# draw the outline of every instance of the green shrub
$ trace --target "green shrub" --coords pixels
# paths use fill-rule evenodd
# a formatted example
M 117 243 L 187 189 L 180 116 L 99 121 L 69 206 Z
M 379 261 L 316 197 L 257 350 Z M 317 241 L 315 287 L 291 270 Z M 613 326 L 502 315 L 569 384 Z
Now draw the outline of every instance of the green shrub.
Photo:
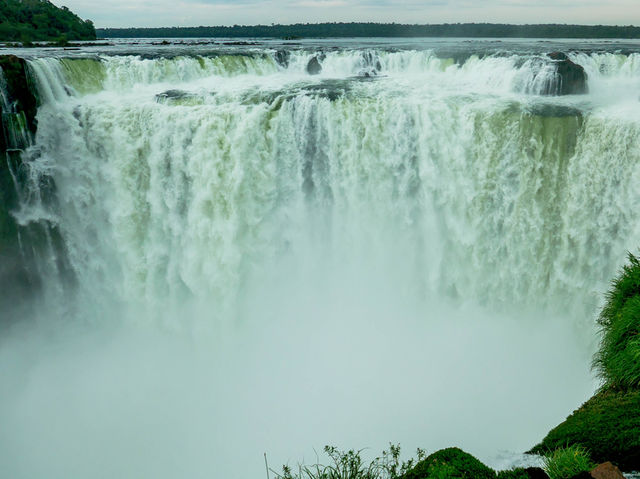
M 600 391 L 573 413 L 562 423 L 550 431 L 540 444 L 529 452 L 539 454 L 549 454 L 557 448 L 565 446 L 580 446 L 589 450 L 592 459 L 597 462 L 611 461 L 625 471 L 640 470 L 640 259 L 629 253 L 628 262 L 613 281 L 598 320 L 602 336 L 600 347 L 594 358 L 593 365 L 604 383 Z
M 612 282 L 612 286 L 607 295 L 606 303 L 599 317 L 598 322 L 601 327 L 602 335 L 601 345 L 594 359 L 594 367 L 607 386 L 620 389 L 636 388 L 640 386 L 640 261 L 629 252 L 629 264 L 624 266 L 618 277 Z
M 403 479 L 473 479 L 496 479 L 496 472 L 471 455 L 458 448 L 447 448 L 434 453 L 419 462 L 403 476 Z
M 582 447 L 577 445 L 573 445 L 557 449 L 544 458 L 544 470 L 551 479 L 569 479 L 582 472 L 591 470 L 593 465 L 586 450 Z

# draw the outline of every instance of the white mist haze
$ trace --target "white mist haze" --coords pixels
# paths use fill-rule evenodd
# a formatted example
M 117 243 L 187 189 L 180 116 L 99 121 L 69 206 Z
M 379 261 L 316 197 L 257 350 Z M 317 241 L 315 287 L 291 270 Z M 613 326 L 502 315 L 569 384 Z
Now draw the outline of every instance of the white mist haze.
M 263 477 L 263 453 L 267 452 L 271 468 L 315 459 L 313 452 L 328 444 L 346 448 L 370 448 L 367 454 L 377 454 L 391 442 L 400 442 L 406 454 L 421 446 L 430 451 L 455 444 L 491 462 L 500 450 L 521 451 L 528 449 L 593 391 L 587 347 L 567 320 L 523 314 L 516 317 L 492 314 L 475 308 L 453 308 L 432 299 L 410 303 L 389 284 L 380 285 L 364 276 L 343 281 L 338 271 L 331 285 L 283 284 L 278 288 L 265 287 L 264 294 L 241 324 L 204 340 L 150 326 L 83 327 L 63 324 L 19 326 L 0 343 L 0 423 L 0 473 L 6 477 L 90 478 Z

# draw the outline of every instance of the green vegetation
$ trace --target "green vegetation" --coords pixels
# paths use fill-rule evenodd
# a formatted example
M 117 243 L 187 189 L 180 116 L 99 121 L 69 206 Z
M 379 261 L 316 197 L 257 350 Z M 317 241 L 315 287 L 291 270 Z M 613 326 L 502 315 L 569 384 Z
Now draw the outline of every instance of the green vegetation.
M 586 450 L 582 446 L 574 445 L 557 449 L 544 458 L 544 468 L 550 479 L 570 479 L 578 474 L 592 469 L 593 464 Z
M 150 28 L 109 28 L 96 30 L 99 38 L 196 38 L 201 37 L 238 38 L 259 38 L 263 37 L 287 39 L 343 37 L 450 37 L 533 38 L 640 38 L 640 27 L 630 26 L 598 26 L 554 24 L 538 25 L 480 24 L 442 24 L 432 25 L 381 23 L 340 23 L 330 23 L 279 25 L 252 25 L 182 27 Z
M 380 457 L 376 458 L 368 464 L 364 462 L 361 456 L 362 451 L 351 450 L 344 452 L 330 446 L 325 446 L 324 451 L 329 459 L 329 464 L 325 465 L 318 463 L 311 465 L 299 465 L 296 472 L 289 466 L 283 466 L 282 473 L 273 472 L 278 479 L 399 479 L 414 466 L 415 460 L 411 459 L 403 462 L 400 461 L 400 447 L 396 445 L 390 445 L 389 451 L 385 450 Z M 418 448 L 417 455 L 419 461 L 425 458 L 425 452 Z
M 419 462 L 403 476 L 403 479 L 421 479 L 425 478 L 436 479 L 495 479 L 496 473 L 473 456 L 457 448 L 447 448 L 434 453 Z
M 0 41 L 20 41 L 27 47 L 34 41 L 54 41 L 63 46 L 70 40 L 91 40 L 96 38 L 94 24 L 89 20 L 82 20 L 66 7 L 59 8 L 46 0 L 0 0 Z
M 640 391 L 619 391 L 607 390 L 599 393 L 588 401 L 572 414 L 562 423 L 550 431 L 541 443 L 533 448 L 530 452 L 538 454 L 547 454 L 556 449 L 568 445 L 578 445 L 588 450 L 592 459 L 599 463 L 610 461 L 627 471 L 640 470 Z
M 599 350 L 595 356 L 593 365 L 603 381 L 603 387 L 597 394 L 575 411 L 562 423 L 550 431 L 540 444 L 529 452 L 541 454 L 550 454 L 556 449 L 568 446 L 575 446 L 588 450 L 593 460 L 599 463 L 610 461 L 625 471 L 640 470 L 640 260 L 629 253 L 629 261 L 614 280 L 606 298 L 606 303 L 598 319 L 601 330 L 602 338 Z
M 598 322 L 602 329 L 602 339 L 600 348 L 594 359 L 594 366 L 607 387 L 618 389 L 638 388 L 640 384 L 640 261 L 633 255 L 629 253 L 629 264 L 624 266 L 620 274 L 613 282 L 612 287 L 607 295 L 607 301 L 599 317 Z
M 497 479 L 527 479 L 531 478 L 525 469 L 517 469 L 510 471 L 503 471 L 498 474 L 471 455 L 458 448 L 449 448 L 438 451 L 428 456 L 423 450 L 418 449 L 416 457 L 403 462 L 400 461 L 400 446 L 391 445 L 389 451 L 383 451 L 381 456 L 366 464 L 361 457 L 361 451 L 354 451 L 342 452 L 333 447 L 326 446 L 324 450 L 329 459 L 329 464 L 299 465 L 296 470 L 284 465 L 282 473 L 271 471 L 277 479 Z

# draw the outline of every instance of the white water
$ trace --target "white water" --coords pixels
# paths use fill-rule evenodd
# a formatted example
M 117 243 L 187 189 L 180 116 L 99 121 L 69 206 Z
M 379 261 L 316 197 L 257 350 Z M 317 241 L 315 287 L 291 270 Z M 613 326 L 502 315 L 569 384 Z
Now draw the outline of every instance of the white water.
M 11 386 L 0 394 L 0 462 L 11 477 L 254 477 L 263 474 L 262 452 L 268 452 L 272 466 L 300 460 L 325 444 L 380 451 L 388 441 L 434 449 L 456 444 L 490 461 L 500 450 L 525 451 L 594 391 L 588 361 L 596 342 L 592 319 L 610 278 L 640 241 L 640 122 L 637 93 L 640 78 L 637 55 L 572 55 L 589 73 L 590 95 L 550 99 L 535 95 L 544 72 L 538 59 L 512 56 L 471 57 L 461 65 L 426 52 L 328 52 L 317 78 L 304 72 L 311 53 L 294 52 L 285 68 L 269 52 L 255 56 L 145 60 L 138 57 L 106 57 L 100 62 L 45 58 L 31 61 L 42 99 L 33 172 L 53 172 L 59 206 L 27 203 L 17 215 L 24 223 L 44 214 L 58 222 L 78 284 L 60 300 L 49 302 L 32 327 L 25 323 L 0 344 L 1 382 Z M 585 116 L 544 117 L 531 112 L 579 108 Z M 375 80 L 360 76 L 378 62 L 381 66 Z M 184 90 L 188 97 L 157 97 L 168 90 Z

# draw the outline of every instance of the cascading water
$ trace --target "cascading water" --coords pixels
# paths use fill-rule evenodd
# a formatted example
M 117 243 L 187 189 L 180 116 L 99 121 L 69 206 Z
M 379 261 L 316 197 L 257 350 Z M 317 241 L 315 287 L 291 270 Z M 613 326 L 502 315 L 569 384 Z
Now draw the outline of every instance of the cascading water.
M 569 58 L 587 71 L 589 95 L 540 96 L 558 76 L 544 54 L 501 53 L 446 57 L 428 49 L 345 48 L 284 50 L 254 48 L 213 54 L 111 55 L 31 58 L 28 63 L 40 100 L 36 140 L 25 163 L 32 178 L 53 178 L 56 202 L 34 201 L 42 182 L 30 181 L 30 199 L 13 212 L 19 224 L 46 219 L 58 230 L 65 248 L 58 248 L 75 280 L 61 279 L 58 267 L 40 270 L 48 296 L 34 326 L 22 326 L 0 345 L 0 361 L 10 366 L 0 377 L 12 390 L 1 394 L 0 462 L 13 477 L 256 477 L 264 450 L 281 462 L 299 459 L 314 446 L 381 447 L 388 441 L 432 448 L 458 444 L 488 458 L 501 449 L 525 450 L 594 390 L 587 365 L 595 340 L 593 317 L 609 278 L 640 241 L 640 122 L 638 114 L 639 53 L 570 53 Z M 307 73 L 312 57 L 322 66 L 318 76 Z

